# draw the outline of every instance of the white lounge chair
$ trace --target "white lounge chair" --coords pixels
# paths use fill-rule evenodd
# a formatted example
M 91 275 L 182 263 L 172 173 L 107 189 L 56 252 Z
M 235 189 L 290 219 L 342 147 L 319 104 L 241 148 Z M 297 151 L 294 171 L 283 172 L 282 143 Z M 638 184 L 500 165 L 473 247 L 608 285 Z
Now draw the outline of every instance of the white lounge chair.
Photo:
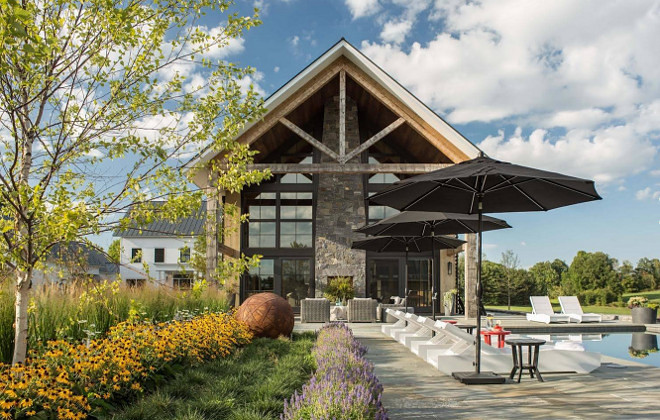
M 442 327 L 445 323 L 443 321 L 437 320 L 430 329 L 435 332 L 434 336 L 425 341 L 413 341 L 410 347 L 411 351 L 422 359 L 427 360 L 427 352 L 429 349 L 433 349 L 437 350 L 450 347 L 454 343 L 448 335 L 443 333 Z M 433 321 L 429 319 L 428 321 Z
M 565 314 L 558 314 L 554 312 L 548 296 L 530 296 L 530 300 L 532 307 L 532 314 L 525 314 L 528 321 L 542 322 L 547 324 L 551 323 L 562 322 L 570 323 L 570 317 Z
M 386 311 L 389 315 L 398 320 L 391 324 L 382 325 L 381 330 L 384 334 L 389 335 L 392 329 L 402 328 L 406 326 L 405 313 L 399 310 L 393 310 L 388 308 Z
M 444 323 L 440 329 L 444 331 L 437 334 L 444 334 L 447 338 L 447 342 L 435 348 L 426 349 L 426 361 L 447 375 L 459 371 L 468 371 L 474 368 L 473 364 L 475 353 L 474 337 L 453 325 Z M 583 346 L 578 343 L 571 343 L 571 347 L 563 343 L 555 345 L 548 343 L 540 347 L 539 368 L 540 372 L 567 372 L 588 373 L 600 367 L 601 361 L 601 354 L 585 351 Z M 481 349 L 481 366 L 484 371 L 491 371 L 499 373 L 509 373 L 513 365 L 511 352 L 510 348 L 499 348 L 482 344 Z
M 601 322 L 602 320 L 601 315 L 594 313 L 584 313 L 581 306 L 580 302 L 576 296 L 560 296 L 558 299 L 562 309 L 562 313 L 567 315 L 573 320 L 577 321 L 578 323 L 585 322 Z
M 409 348 L 413 342 L 420 341 L 425 341 L 429 340 L 432 336 L 432 330 L 431 328 L 434 322 L 430 319 L 420 316 L 413 322 L 418 324 L 421 327 L 414 332 L 400 334 L 398 340 L 400 343 Z
M 414 333 L 421 329 L 422 325 L 416 321 L 418 317 L 416 315 L 407 313 L 405 317 L 409 324 L 403 328 L 394 329 L 390 330 L 390 336 L 397 341 L 399 341 L 401 337 L 407 334 Z

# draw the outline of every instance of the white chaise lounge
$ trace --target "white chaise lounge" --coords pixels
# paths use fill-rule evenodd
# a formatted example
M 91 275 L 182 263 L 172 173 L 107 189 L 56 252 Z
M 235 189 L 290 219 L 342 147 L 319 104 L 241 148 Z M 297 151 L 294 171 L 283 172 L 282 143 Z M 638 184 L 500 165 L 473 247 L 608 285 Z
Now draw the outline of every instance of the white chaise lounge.
M 475 337 L 453 325 L 444 323 L 436 336 L 443 334 L 447 337 L 447 341 L 435 348 L 426 348 L 426 361 L 444 373 L 449 375 L 453 372 L 472 370 L 475 353 L 475 347 L 474 343 Z M 563 343 L 553 344 L 548 343 L 540 347 L 539 368 L 540 372 L 567 372 L 588 373 L 600 367 L 601 361 L 601 354 L 585 351 L 583 346 L 578 343 L 571 343 L 570 347 Z M 512 366 L 511 349 L 494 347 L 482 343 L 481 349 L 481 366 L 484 371 L 491 371 L 499 373 L 510 373 Z
M 542 322 L 547 324 L 551 323 L 564 322 L 570 323 L 570 317 L 565 314 L 558 314 L 554 312 L 548 296 L 530 296 L 530 301 L 532 308 L 532 314 L 525 314 L 528 321 Z
M 413 332 L 403 333 L 399 335 L 398 340 L 400 343 L 409 348 L 410 348 L 413 342 L 420 341 L 427 341 L 432 337 L 433 333 L 431 328 L 434 322 L 430 319 L 425 317 L 420 316 L 415 320 L 411 322 L 418 324 L 420 328 Z
M 562 313 L 569 316 L 570 319 L 575 321 L 579 323 L 586 322 L 601 322 L 602 320 L 601 315 L 594 313 L 584 313 L 581 306 L 580 302 L 576 296 L 561 296 L 558 298 L 562 309 Z
M 436 350 L 450 348 L 455 342 L 447 334 L 441 333 L 442 327 L 445 323 L 439 320 L 433 324 L 432 330 L 436 333 L 433 337 L 425 341 L 413 341 L 410 347 L 411 351 L 419 357 L 425 360 L 427 359 L 427 351 L 435 349 Z
M 405 327 L 406 325 L 405 313 L 399 310 L 394 310 L 387 308 L 386 313 L 390 315 L 398 321 L 391 324 L 386 324 L 381 326 L 381 330 L 384 334 L 389 335 L 391 330 Z

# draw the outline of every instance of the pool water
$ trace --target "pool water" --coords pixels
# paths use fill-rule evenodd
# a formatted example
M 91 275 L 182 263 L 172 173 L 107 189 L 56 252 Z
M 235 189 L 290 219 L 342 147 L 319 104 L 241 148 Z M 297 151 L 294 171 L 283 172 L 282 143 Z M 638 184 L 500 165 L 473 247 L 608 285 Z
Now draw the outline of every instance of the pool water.
M 587 334 L 564 336 L 551 336 L 552 341 L 579 341 L 584 346 L 586 350 L 613 357 L 653 366 L 660 367 L 660 353 L 658 350 L 658 334 L 638 333 Z

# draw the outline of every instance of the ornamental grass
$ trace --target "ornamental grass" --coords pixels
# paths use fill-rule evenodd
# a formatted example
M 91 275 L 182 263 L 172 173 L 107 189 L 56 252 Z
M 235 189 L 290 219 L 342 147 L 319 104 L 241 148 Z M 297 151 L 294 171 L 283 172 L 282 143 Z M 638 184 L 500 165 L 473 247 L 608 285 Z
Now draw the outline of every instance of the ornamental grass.
M 113 326 L 137 316 L 156 322 L 171 321 L 177 313 L 186 310 L 199 313 L 226 311 L 229 306 L 224 292 L 201 282 L 194 285 L 193 289 L 184 291 L 159 287 L 127 288 L 118 281 L 112 282 L 95 282 L 91 281 L 64 285 L 48 285 L 35 288 L 31 293 L 29 311 L 29 348 L 37 348 L 49 341 L 63 339 L 73 341 L 104 337 Z M 0 273 L 0 362 L 11 363 L 14 344 L 14 298 L 13 279 L 5 278 Z
M 248 344 L 253 337 L 245 325 L 226 313 L 207 313 L 190 319 L 153 324 L 124 322 L 112 327 L 105 338 L 88 340 L 88 342 L 50 341 L 38 355 L 34 350 L 24 365 L 0 365 L 0 418 L 24 418 L 37 415 L 43 418 L 82 419 L 92 414 L 111 408 L 107 401 L 122 399 L 141 392 L 144 384 L 172 366 L 183 365 L 195 366 L 204 361 L 227 357 L 234 348 Z
M 330 323 L 321 328 L 313 352 L 318 368 L 308 383 L 303 386 L 301 393 L 295 392 L 290 401 L 285 401 L 282 419 L 387 419 L 387 413 L 381 402 L 383 388 L 374 374 L 373 364 L 364 358 L 367 351 L 354 337 L 351 330 L 344 323 Z

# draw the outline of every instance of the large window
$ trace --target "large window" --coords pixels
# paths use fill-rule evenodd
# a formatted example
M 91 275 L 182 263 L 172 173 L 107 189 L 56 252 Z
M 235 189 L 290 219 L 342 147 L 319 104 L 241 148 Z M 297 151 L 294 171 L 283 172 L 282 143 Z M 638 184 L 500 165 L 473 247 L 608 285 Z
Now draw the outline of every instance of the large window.
M 313 248 L 313 192 L 264 192 L 258 194 L 253 198 L 248 199 L 247 206 L 250 216 L 247 239 L 249 248 Z
M 311 192 L 284 192 L 280 194 L 280 224 L 279 235 L 281 248 L 311 248 L 313 244 L 312 225 L 313 209 Z
M 246 297 L 250 296 L 250 295 L 262 292 L 274 292 L 275 264 L 273 259 L 261 259 L 259 266 L 250 268 L 247 278 L 246 291 Z
M 282 281 L 282 294 L 292 306 L 296 307 L 300 306 L 300 300 L 307 297 L 311 280 L 311 259 L 281 259 Z

